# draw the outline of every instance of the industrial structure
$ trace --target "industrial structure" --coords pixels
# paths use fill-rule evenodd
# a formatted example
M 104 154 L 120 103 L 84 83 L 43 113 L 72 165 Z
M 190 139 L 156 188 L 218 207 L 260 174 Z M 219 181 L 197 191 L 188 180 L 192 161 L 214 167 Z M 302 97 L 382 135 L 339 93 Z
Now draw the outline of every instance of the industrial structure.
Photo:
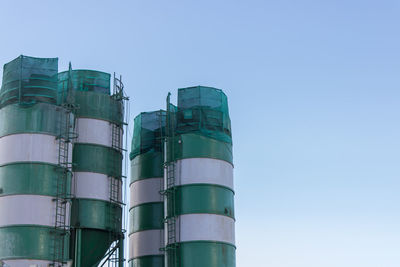
M 130 189 L 131 197 L 129 241 L 130 245 L 129 266 L 174 267 L 235 267 L 234 210 L 233 168 L 231 128 L 226 95 L 220 89 L 198 86 L 178 90 L 178 101 L 177 106 L 172 105 L 168 94 L 166 111 L 142 113 L 135 119 L 134 133 L 130 157 L 131 161 L 131 180 Z
M 58 73 L 58 58 L 37 58 L 21 56 L 4 65 L 0 99 L 0 267 L 92 267 L 101 266 L 122 267 L 127 264 L 131 267 L 235 267 L 235 232 L 232 143 L 231 128 L 226 95 L 219 89 L 201 86 L 178 89 L 177 105 L 172 104 L 168 95 L 165 110 L 141 113 L 135 119 L 130 159 L 131 163 L 128 245 L 128 261 L 125 260 L 124 242 L 125 237 L 126 171 L 126 134 L 129 109 L 121 77 L 94 70 L 73 70 L 70 63 L 69 70 Z
M 0 265 L 16 267 L 28 266 L 45 267 L 73 266 L 77 267 L 98 266 L 124 266 L 124 221 L 123 216 L 124 202 L 122 161 L 126 143 L 123 141 L 126 97 L 121 79 L 114 76 L 112 94 L 110 86 L 111 74 L 89 70 L 72 70 L 70 66 L 67 72 L 58 73 L 58 58 L 37 58 L 22 56 L 4 65 L 3 78 L 0 94 Z

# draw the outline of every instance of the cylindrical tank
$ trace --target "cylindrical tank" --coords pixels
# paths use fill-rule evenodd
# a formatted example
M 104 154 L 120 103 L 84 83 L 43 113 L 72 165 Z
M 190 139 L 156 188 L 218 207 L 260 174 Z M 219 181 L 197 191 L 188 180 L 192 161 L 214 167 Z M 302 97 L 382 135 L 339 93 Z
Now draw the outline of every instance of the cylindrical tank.
M 0 111 L 0 238 L 0 258 L 6 265 L 19 267 L 26 266 L 60 266 L 68 260 L 69 236 L 66 230 L 69 226 L 69 215 L 70 203 L 65 200 L 69 195 L 70 191 L 69 182 L 71 170 L 68 163 L 71 158 L 72 147 L 66 135 L 70 130 L 68 124 L 72 115 L 65 109 L 57 105 L 57 80 L 58 62 L 57 58 L 49 59 L 43 59 L 21 56 L 4 66 L 4 72 L 0 100 L 1 104 Z
M 178 105 L 176 110 L 169 105 L 167 119 L 168 128 L 167 151 L 165 179 L 166 200 L 165 229 L 166 234 L 165 242 L 167 254 L 166 261 L 167 267 L 235 267 L 234 203 L 233 176 L 232 145 L 230 122 L 226 95 L 220 89 L 198 86 L 178 90 Z
M 74 262 L 80 266 L 92 266 L 100 261 L 113 242 L 123 239 L 122 227 L 122 164 L 123 108 L 122 101 L 110 95 L 110 75 L 102 72 L 87 70 L 72 70 L 59 74 L 59 84 L 70 83 L 74 90 L 74 97 L 76 109 L 76 129 L 78 138 L 74 144 L 73 153 L 73 181 L 72 192 L 73 196 L 71 217 L 73 249 L 80 252 L 75 254 Z
M 132 142 L 132 152 L 130 153 L 131 167 L 130 198 L 130 203 L 129 216 L 130 220 L 129 235 L 129 266 L 134 267 L 160 267 L 164 266 L 163 237 L 163 223 L 164 217 L 163 198 L 161 194 L 163 190 L 163 169 L 162 137 L 165 130 L 165 111 L 158 111 L 141 113 L 134 119 L 134 134 Z

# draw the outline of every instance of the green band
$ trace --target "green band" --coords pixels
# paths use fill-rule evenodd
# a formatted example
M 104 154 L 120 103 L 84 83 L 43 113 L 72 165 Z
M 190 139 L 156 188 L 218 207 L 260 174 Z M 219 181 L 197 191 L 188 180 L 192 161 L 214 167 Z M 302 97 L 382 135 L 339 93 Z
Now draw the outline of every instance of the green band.
M 178 266 L 203 267 L 207 266 L 230 267 L 236 267 L 235 256 L 236 248 L 232 245 L 224 243 L 215 242 L 209 241 L 195 241 L 193 242 L 185 242 L 179 243 L 177 248 L 167 250 L 168 255 L 176 255 L 179 263 Z
M 131 267 L 163 267 L 164 265 L 164 256 L 162 255 L 152 255 L 150 256 L 144 256 L 132 259 L 129 260 L 129 262 L 128 266 Z
M 54 248 L 53 250 L 55 233 L 54 228 L 50 227 L 27 225 L 14 225 L 16 226 L 0 227 L 0 260 L 9 259 L 20 259 L 53 260 L 54 256 Z M 64 237 L 64 245 L 65 251 L 64 256 L 67 260 L 68 255 L 69 241 L 69 234 Z M 62 236 L 57 232 L 58 238 L 62 238 Z
M 121 177 L 122 167 L 122 154 L 113 148 L 99 145 L 92 144 L 76 143 L 73 149 L 73 161 L 75 164 L 73 168 L 74 172 L 91 172 L 104 174 L 115 177 Z
M 0 196 L 8 195 L 25 194 L 40 195 L 57 196 L 57 177 L 61 177 L 63 174 L 62 169 L 58 168 L 54 165 L 42 163 L 16 163 L 5 165 L 0 168 Z M 67 195 L 69 194 L 71 178 L 69 174 L 66 181 L 67 189 Z
M 163 229 L 164 225 L 163 226 L 164 214 L 164 206 L 163 202 L 154 202 L 152 203 L 147 203 L 136 206 L 130 209 L 129 214 L 130 217 L 129 234 L 140 231 L 156 229 Z
M 0 137 L 7 135 L 21 133 L 44 133 L 52 135 L 59 135 L 59 127 L 58 123 L 64 114 L 62 113 L 63 109 L 61 107 L 49 104 L 41 103 L 36 103 L 38 104 L 24 106 L 16 104 L 9 105 L 0 109 Z
M 150 151 L 143 154 L 136 156 L 131 162 L 131 183 L 132 183 L 138 180 L 149 178 L 163 177 L 163 158 L 161 152 L 156 152 Z
M 204 184 L 192 184 L 176 187 L 175 193 L 168 194 L 168 203 L 172 203 L 175 202 L 175 215 L 201 213 L 218 214 L 234 218 L 234 194 L 232 190 L 228 188 L 216 185 Z M 172 216 L 174 212 L 169 204 L 168 207 L 168 216 Z M 172 200 L 175 194 L 175 201 Z
M 174 146 L 175 146 L 175 152 L 174 156 L 175 160 L 177 159 L 192 158 L 211 158 L 223 160 L 233 164 L 232 149 L 232 144 L 219 141 L 215 139 L 196 134 L 182 134 L 176 138 Z
M 75 91 L 75 102 L 78 106 L 76 114 L 77 117 L 82 117 L 98 119 L 109 121 L 118 124 L 122 124 L 123 116 L 122 102 L 114 100 L 111 96 L 106 94 L 94 92 L 86 91 Z
M 96 229 L 119 232 L 121 231 L 122 219 L 122 209 L 119 205 L 109 202 L 100 200 L 84 199 L 72 199 L 71 220 L 71 226 L 79 228 L 89 228 Z

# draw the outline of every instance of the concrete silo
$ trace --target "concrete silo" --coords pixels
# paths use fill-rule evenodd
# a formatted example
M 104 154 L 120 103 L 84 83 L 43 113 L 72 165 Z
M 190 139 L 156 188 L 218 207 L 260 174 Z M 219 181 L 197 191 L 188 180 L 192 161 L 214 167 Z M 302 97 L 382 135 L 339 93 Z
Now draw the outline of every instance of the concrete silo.
M 69 234 L 70 184 L 72 160 L 71 154 L 72 150 L 71 140 L 74 136 L 73 114 L 66 104 L 57 102 L 57 82 L 58 58 L 36 58 L 21 56 L 4 66 L 3 78 L 0 99 L 0 259 L 9 266 L 60 266 L 68 260 L 69 254 Z
M 122 188 L 123 182 L 122 169 L 123 149 L 124 99 L 122 84 L 119 80 L 114 78 L 114 93 L 110 93 L 110 74 L 91 70 L 74 70 L 58 74 L 60 87 L 69 82 L 73 89 L 74 104 L 76 108 L 76 131 L 78 136 L 73 148 L 73 170 L 71 224 L 72 230 L 71 246 L 74 250 L 73 254 L 75 266 L 97 266 L 105 257 L 107 251 L 114 255 L 114 265 L 123 266 L 123 232 L 122 225 L 123 215 Z
M 235 267 L 234 207 L 232 145 L 230 121 L 226 96 L 220 89 L 198 86 L 178 90 L 178 103 L 177 107 L 170 105 L 168 96 L 167 111 L 167 129 L 164 186 L 165 200 L 165 235 L 166 267 Z
M 137 116 L 134 121 L 134 134 L 132 142 L 132 151 L 130 154 L 131 165 L 130 200 L 129 218 L 130 216 L 129 239 L 129 266 L 135 267 L 139 266 L 144 267 L 160 267 L 164 266 L 164 255 L 163 251 L 164 243 L 163 239 L 164 231 L 164 208 L 162 192 L 163 188 L 164 159 L 163 154 L 163 138 L 165 131 L 165 120 L 166 116 L 165 111 L 144 112 Z

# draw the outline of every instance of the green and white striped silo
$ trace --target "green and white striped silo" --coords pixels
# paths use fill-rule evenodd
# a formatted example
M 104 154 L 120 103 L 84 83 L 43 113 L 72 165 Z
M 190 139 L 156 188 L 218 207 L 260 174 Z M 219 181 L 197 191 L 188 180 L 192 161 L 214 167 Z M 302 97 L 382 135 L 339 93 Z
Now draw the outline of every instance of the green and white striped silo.
M 163 250 L 164 244 L 163 237 L 164 233 L 163 229 L 164 225 L 164 211 L 163 198 L 161 194 L 163 190 L 163 144 L 162 140 L 165 130 L 165 111 L 158 111 L 140 113 L 134 120 L 134 133 L 132 143 L 132 151 L 130 155 L 131 165 L 130 202 L 129 216 L 130 220 L 129 235 L 129 266 L 134 267 L 164 267 L 164 254 Z
M 122 193 L 123 178 L 122 173 L 123 146 L 124 102 L 122 83 L 114 84 L 114 94 L 110 93 L 110 74 L 91 70 L 71 70 L 59 74 L 59 86 L 63 87 L 67 82 L 72 86 L 74 94 L 74 104 L 76 108 L 76 130 L 78 136 L 73 148 L 73 180 L 72 191 L 73 197 L 71 215 L 72 236 L 71 240 L 75 267 L 95 266 L 107 257 L 106 252 L 116 248 L 117 252 L 113 251 L 117 255 L 114 264 L 123 265 Z M 114 83 L 120 81 L 114 78 Z
M 167 125 L 165 186 L 166 197 L 165 206 L 165 227 L 166 267 L 235 267 L 235 231 L 233 177 L 232 144 L 230 121 L 226 96 L 220 89 L 198 86 L 178 90 L 178 103 L 177 107 L 170 105 L 168 96 Z
M 69 109 L 57 104 L 57 88 L 58 58 L 36 58 L 21 56 L 16 59 L 4 65 L 3 78 L 0 99 L 0 260 L 8 266 L 18 267 L 27 266 L 63 266 L 69 258 L 69 215 L 70 203 L 68 199 L 70 194 L 71 162 L 73 123 L 73 115 Z

